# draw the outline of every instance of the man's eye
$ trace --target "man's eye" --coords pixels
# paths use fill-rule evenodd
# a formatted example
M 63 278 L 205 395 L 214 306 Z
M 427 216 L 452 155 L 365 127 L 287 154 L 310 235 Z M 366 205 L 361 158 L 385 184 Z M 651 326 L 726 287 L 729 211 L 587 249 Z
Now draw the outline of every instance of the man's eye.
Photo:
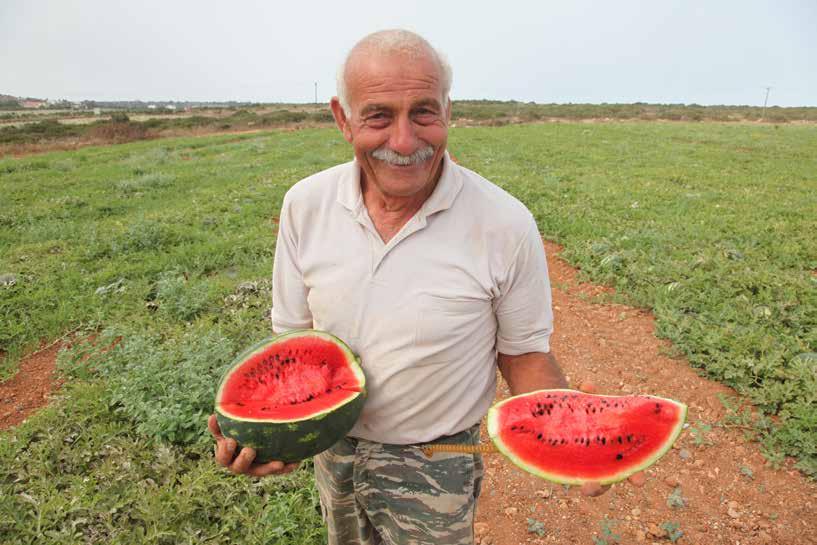
M 414 118 L 416 122 L 423 123 L 430 123 L 436 121 L 437 115 L 435 111 L 423 108 L 418 110 L 414 112 Z

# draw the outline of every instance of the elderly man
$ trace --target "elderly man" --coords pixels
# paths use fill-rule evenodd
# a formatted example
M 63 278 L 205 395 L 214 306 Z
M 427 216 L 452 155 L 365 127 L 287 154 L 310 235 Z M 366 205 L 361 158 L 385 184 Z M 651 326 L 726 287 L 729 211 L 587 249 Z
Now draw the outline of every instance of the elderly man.
M 544 251 L 534 218 L 522 203 L 477 174 L 453 163 L 446 151 L 450 112 L 451 71 L 443 57 L 417 34 L 398 30 L 373 33 L 354 45 L 339 73 L 338 94 L 330 103 L 337 125 L 354 150 L 354 161 L 328 169 L 294 184 L 283 200 L 273 274 L 273 329 L 278 332 L 301 327 L 328 330 L 348 342 L 362 358 L 370 394 L 361 416 L 348 437 L 315 458 L 315 472 L 323 510 L 332 544 L 473 544 L 473 517 L 483 472 L 480 455 L 439 454 L 428 460 L 416 446 L 427 443 L 473 443 L 478 440 L 479 423 L 495 396 L 497 363 L 513 394 L 567 385 L 548 347 L 552 323 L 550 289 Z M 297 464 L 252 464 L 253 450 L 245 449 L 234 459 L 235 441 L 221 437 L 212 418 L 211 427 L 218 441 L 216 459 L 234 472 L 259 476 L 290 472 Z

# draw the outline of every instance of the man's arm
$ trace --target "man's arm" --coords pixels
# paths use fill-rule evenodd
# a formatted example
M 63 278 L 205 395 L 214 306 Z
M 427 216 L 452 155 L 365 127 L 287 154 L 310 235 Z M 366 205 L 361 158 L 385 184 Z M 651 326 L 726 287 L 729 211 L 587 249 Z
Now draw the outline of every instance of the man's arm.
M 498 363 L 502 376 L 508 384 L 512 395 L 516 395 L 542 389 L 568 388 L 568 384 L 552 353 L 531 352 L 519 355 L 498 354 Z

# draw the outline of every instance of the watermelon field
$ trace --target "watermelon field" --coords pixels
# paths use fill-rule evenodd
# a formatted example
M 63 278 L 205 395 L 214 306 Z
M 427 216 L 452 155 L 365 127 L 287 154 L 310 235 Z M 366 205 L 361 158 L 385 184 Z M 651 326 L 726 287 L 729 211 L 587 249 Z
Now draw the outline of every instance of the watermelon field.
M 0 434 L 0 543 L 243 543 L 315 544 L 326 542 L 309 462 L 285 477 L 256 480 L 236 477 L 216 467 L 206 426 L 218 377 L 238 351 L 269 334 L 270 282 L 278 212 L 285 191 L 300 178 L 350 158 L 350 150 L 335 129 L 308 129 L 145 141 L 0 160 L 0 380 L 12 378 L 30 352 L 61 338 L 57 367 L 63 383 L 46 407 Z M 563 245 L 562 257 L 580 270 L 583 279 L 615 288 L 595 296 L 594 302 L 618 302 L 653 310 L 658 336 L 671 342 L 667 355 L 687 361 L 702 375 L 731 386 L 741 397 L 729 403 L 730 422 L 756 441 L 772 468 L 787 463 L 807 479 L 817 479 L 817 128 L 810 124 L 634 122 L 573 122 L 452 129 L 448 146 L 460 163 L 482 174 L 521 199 L 534 213 L 544 238 Z M 14 411 L 14 399 L 0 399 L 4 411 Z

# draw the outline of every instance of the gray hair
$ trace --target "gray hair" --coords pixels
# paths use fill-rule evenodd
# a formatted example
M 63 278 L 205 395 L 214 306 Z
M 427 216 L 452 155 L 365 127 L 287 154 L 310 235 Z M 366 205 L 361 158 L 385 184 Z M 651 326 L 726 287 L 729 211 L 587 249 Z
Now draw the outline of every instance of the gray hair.
M 354 53 L 361 49 L 370 49 L 385 55 L 397 53 L 407 55 L 411 58 L 418 58 L 426 54 L 430 54 L 440 67 L 442 88 L 441 104 L 444 108 L 449 97 L 452 81 L 452 69 L 444 54 L 434 48 L 429 42 L 419 35 L 413 32 L 401 29 L 390 29 L 380 31 L 367 35 L 356 44 L 346 56 L 337 73 L 337 95 L 340 103 L 346 115 L 351 116 L 351 110 L 348 98 L 348 91 L 346 83 L 346 68 Z

